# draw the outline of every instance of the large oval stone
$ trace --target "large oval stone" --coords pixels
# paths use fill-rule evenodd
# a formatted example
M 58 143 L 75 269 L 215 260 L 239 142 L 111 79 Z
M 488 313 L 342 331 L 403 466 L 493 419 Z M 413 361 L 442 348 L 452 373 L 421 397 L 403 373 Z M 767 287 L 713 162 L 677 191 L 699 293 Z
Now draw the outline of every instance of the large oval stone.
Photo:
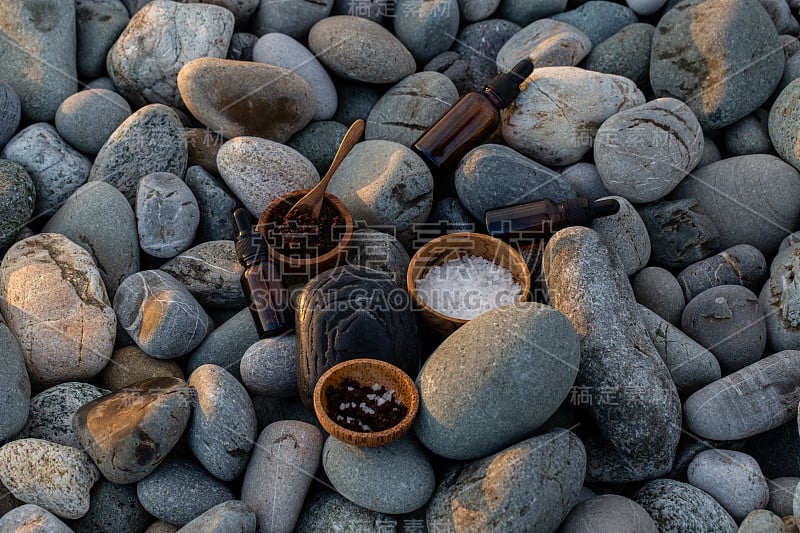
M 415 432 L 422 443 L 434 453 L 452 459 L 467 460 L 486 456 L 520 440 L 534 431 L 551 416 L 566 397 L 575 380 L 580 362 L 580 345 L 574 329 L 565 316 L 551 307 L 536 303 L 524 303 L 495 309 L 468 322 L 445 340 L 427 360 L 416 379 L 420 394 L 420 409 L 414 425 Z
M 775 26 L 761 3 L 755 0 L 687 0 L 670 9 L 660 20 L 653 38 L 650 68 L 650 80 L 656 96 L 672 96 L 687 103 L 697 117 L 704 129 L 716 129 L 731 124 L 760 107 L 770 95 L 780 81 L 784 66 L 784 55 L 776 52 L 782 48 Z
M 193 391 L 179 378 L 161 377 L 148 379 L 131 385 L 116 392 L 83 405 L 72 418 L 72 426 L 81 444 L 107 479 L 118 484 L 133 483 L 147 476 L 161 463 L 180 438 L 189 420 Z
M 398 366 L 412 376 L 416 375 L 420 360 L 420 343 L 416 320 L 411 310 L 408 293 L 399 287 L 382 272 L 363 267 L 345 266 L 324 272 L 308 282 L 298 297 L 296 327 L 299 345 L 298 384 L 301 399 L 310 407 L 314 387 L 320 376 L 327 370 L 342 361 L 364 357 L 382 360 Z
M 518 531 L 547 532 L 555 530 L 578 500 L 586 468 L 586 454 L 580 439 L 569 431 L 559 430 L 528 439 L 488 457 L 455 468 L 446 474 L 428 505 L 426 515 L 428 524 L 436 524 L 446 531 L 482 532 L 487 531 Z
M 310 85 L 299 75 L 280 66 L 205 57 L 188 62 L 179 72 L 177 82 L 183 100 L 190 112 L 208 128 L 224 137 L 255 136 L 283 143 L 310 122 L 316 109 L 316 98 Z
M 680 434 L 681 421 L 680 400 L 668 369 L 652 342 L 641 320 L 632 289 L 616 254 L 607 247 L 600 234 L 590 229 L 576 226 L 559 231 L 552 237 L 544 251 L 543 270 L 551 304 L 567 316 L 577 332 L 581 343 L 581 362 L 576 384 L 590 396 L 588 408 L 613 453 L 590 453 L 590 466 L 612 460 L 614 468 L 604 473 L 616 481 L 642 480 L 665 474 L 670 470 Z
M 117 321 L 108 299 L 99 271 L 88 252 L 62 235 L 50 233 L 42 233 L 19 242 L 6 253 L 0 267 L 0 309 L 11 330 L 19 341 L 22 348 L 31 382 L 40 386 L 72 380 L 87 380 L 98 374 L 108 362 L 114 345 Z

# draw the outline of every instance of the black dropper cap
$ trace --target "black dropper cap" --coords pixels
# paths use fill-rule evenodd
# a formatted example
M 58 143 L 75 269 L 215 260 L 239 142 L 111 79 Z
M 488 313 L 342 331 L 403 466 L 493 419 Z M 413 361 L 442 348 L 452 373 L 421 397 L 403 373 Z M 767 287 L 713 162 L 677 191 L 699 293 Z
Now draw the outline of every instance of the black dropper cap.
M 487 95 L 491 95 L 494 105 L 501 109 L 511 104 L 516 98 L 520 91 L 519 85 L 533 72 L 534 66 L 530 59 L 526 58 L 519 62 L 507 73 L 498 76 L 493 79 L 485 86 L 484 91 Z
M 616 214 L 620 208 L 619 203 L 613 199 L 597 200 L 591 203 L 587 197 L 579 197 L 566 200 L 564 213 L 566 226 L 573 226 L 577 225 L 586 226 L 590 224 L 595 218 Z
M 246 266 L 252 265 L 256 261 L 267 257 L 267 251 L 264 245 L 264 241 L 260 233 L 254 229 L 249 212 L 243 208 L 237 208 L 233 213 L 233 217 L 238 233 L 235 239 L 235 247 L 239 261 Z

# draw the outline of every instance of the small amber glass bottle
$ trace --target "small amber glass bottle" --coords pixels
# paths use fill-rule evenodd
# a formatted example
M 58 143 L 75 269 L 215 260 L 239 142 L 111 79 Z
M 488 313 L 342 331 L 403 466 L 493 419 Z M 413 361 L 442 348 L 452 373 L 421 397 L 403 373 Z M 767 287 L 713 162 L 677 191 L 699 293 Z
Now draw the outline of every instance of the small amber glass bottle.
M 245 269 L 241 277 L 241 284 L 260 338 L 274 337 L 293 328 L 292 316 L 289 306 L 289 294 L 283 282 L 278 266 L 269 259 L 267 244 L 262 235 L 254 229 L 250 216 L 246 209 L 240 208 L 234 211 L 233 216 L 238 232 L 235 242 L 238 259 Z
M 560 203 L 547 199 L 486 211 L 485 216 L 485 221 L 488 233 L 495 237 L 523 234 L 527 236 L 548 237 L 560 229 L 570 226 L 590 224 L 595 218 L 612 215 L 619 211 L 619 203 L 613 199 L 597 200 L 593 202 L 584 197 L 570 199 Z
M 432 168 L 444 168 L 451 167 L 458 163 L 468 151 L 480 144 L 496 129 L 500 122 L 499 110 L 511 104 L 520 92 L 519 84 L 533 72 L 533 64 L 528 58 L 519 62 L 510 72 L 497 76 L 488 83 L 482 93 L 472 92 L 465 95 L 459 100 L 432 126 L 411 146 Z

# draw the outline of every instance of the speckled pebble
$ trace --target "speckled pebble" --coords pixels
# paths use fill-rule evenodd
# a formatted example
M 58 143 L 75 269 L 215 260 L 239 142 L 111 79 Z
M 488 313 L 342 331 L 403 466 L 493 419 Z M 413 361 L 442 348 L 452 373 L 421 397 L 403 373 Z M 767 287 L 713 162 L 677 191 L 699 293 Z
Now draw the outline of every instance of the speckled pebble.
M 462 28 L 451 49 L 458 54 L 466 65 L 464 85 L 460 92 L 473 91 L 481 91 L 488 81 L 498 74 L 498 67 L 495 60 L 499 51 L 512 36 L 521 30 L 520 26 L 510 21 L 497 18 L 493 18 L 470 24 Z
M 24 168 L 33 180 L 36 189 L 34 215 L 52 213 L 76 190 L 87 181 L 92 165 L 88 158 L 70 146 L 58 133 L 55 127 L 48 123 L 35 123 L 23 129 L 8 142 L 0 153 L 0 157 L 16 162 Z
M 5 406 L 0 413 L 0 441 L 8 439 L 16 435 L 25 426 L 28 419 L 31 397 L 31 385 L 25 365 L 24 355 L 16 338 L 4 323 L 0 319 L 0 388 L 0 405 Z M 2 512 L 2 507 L 0 507 L 0 517 Z
M 100 473 L 87 454 L 80 450 L 39 439 L 19 439 L 6 444 L 0 449 L 0 480 L 16 497 L 25 502 L 38 505 L 62 518 L 77 519 L 88 512 L 90 501 L 90 490 L 100 477 Z
M 257 433 L 256 418 L 252 402 L 246 390 L 236 378 L 219 366 L 213 365 L 202 365 L 189 376 L 188 385 L 195 389 L 197 397 L 187 431 L 189 447 L 200 462 L 212 475 L 224 481 L 232 481 L 243 472 L 247 464 Z
M 183 459 L 168 459 L 151 474 L 137 483 L 137 496 L 148 513 L 168 523 L 183 526 L 218 504 L 235 498 L 227 486 L 209 474 L 196 462 Z
M 17 233 L 29 220 L 34 211 L 36 190 L 34 183 L 27 171 L 20 164 L 6 160 L 0 160 L 0 210 L 3 214 L 0 224 L 0 249 L 12 244 Z
M 83 449 L 71 426 L 71 420 L 74 413 L 83 405 L 108 393 L 109 391 L 87 383 L 73 382 L 67 382 L 49 388 L 39 393 L 32 398 L 27 422 L 16 438 L 33 438 L 46 440 L 58 444 L 75 448 Z
M 680 324 L 681 315 L 686 304 L 684 293 L 677 279 L 669 271 L 659 267 L 646 267 L 641 270 L 630 280 L 637 302 L 643 305 L 674 325 Z
M 591 227 L 601 235 L 609 247 L 616 253 L 620 260 L 622 268 L 626 275 L 631 276 L 640 270 L 648 263 L 651 252 L 651 242 L 645 225 L 638 213 L 628 200 L 619 196 L 609 196 L 602 199 L 611 199 L 616 200 L 620 207 L 619 211 L 615 214 L 594 219 L 591 223 Z
M 229 500 L 213 507 L 190 522 L 177 532 L 182 533 L 256 533 L 256 517 L 253 511 L 242 502 L 237 500 Z
M 73 533 L 72 529 L 50 512 L 37 505 L 31 504 L 26 504 L 12 510 L 0 517 L 0 530 L 12 533 Z
M 370 511 L 353 503 L 338 493 L 331 490 L 324 490 L 308 497 L 297 522 L 296 529 L 297 533 L 317 533 L 323 531 L 337 531 L 341 533 L 362 533 L 366 531 L 379 531 L 383 524 L 391 523 L 394 519 L 392 516 Z
M 249 347 L 242 357 L 240 365 L 241 379 L 248 391 L 254 395 L 284 398 L 290 398 L 298 396 L 297 381 L 297 364 L 298 352 L 297 339 L 294 332 L 277 337 L 260 340 Z
M 667 479 L 659 479 L 649 482 L 637 491 L 633 499 L 649 513 L 656 523 L 660 531 L 713 531 L 721 533 L 736 533 L 737 529 L 736 523 L 723 507 L 711 496 L 698 488 L 683 482 Z
M 89 511 L 81 518 L 71 524 L 75 533 L 139 533 L 147 527 L 151 519 L 138 500 L 135 485 L 131 484 L 123 485 L 115 484 L 105 479 L 100 479 L 90 492 L 90 504 Z
M 13 87 L 0 79 L 0 151 L 4 147 L 8 140 L 12 138 L 18 128 L 21 118 L 21 110 L 19 97 Z

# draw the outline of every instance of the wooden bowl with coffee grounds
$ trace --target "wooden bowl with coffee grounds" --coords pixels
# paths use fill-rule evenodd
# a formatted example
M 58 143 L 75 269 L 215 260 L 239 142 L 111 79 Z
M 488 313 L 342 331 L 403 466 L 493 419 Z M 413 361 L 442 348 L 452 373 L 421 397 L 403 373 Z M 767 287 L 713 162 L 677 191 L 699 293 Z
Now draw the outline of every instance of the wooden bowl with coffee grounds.
M 313 400 L 315 412 L 323 428 L 332 436 L 346 443 L 359 447 L 375 447 L 387 444 L 399 438 L 411 427 L 419 408 L 419 395 L 413 380 L 398 367 L 377 359 L 361 358 L 342 362 L 329 369 L 320 377 L 314 389 Z
M 465 256 L 473 256 L 485 259 L 508 270 L 520 289 L 519 302 L 527 301 L 530 292 L 531 278 L 527 264 L 518 251 L 499 239 L 483 234 L 468 232 L 458 232 L 444 235 L 431 240 L 419 249 L 410 260 L 406 278 L 407 289 L 416 308 L 420 310 L 423 321 L 434 331 L 445 338 L 469 320 L 446 315 L 428 305 L 417 289 L 417 281 L 425 277 L 432 268 Z
M 269 245 L 269 257 L 281 266 L 284 279 L 288 283 L 304 282 L 322 272 L 344 264 L 353 231 L 353 222 L 351 214 L 343 202 L 333 195 L 326 192 L 319 219 L 315 220 L 308 215 L 303 215 L 297 220 L 286 220 L 286 214 L 311 189 L 300 189 L 277 198 L 264 210 L 259 218 L 257 228 Z

